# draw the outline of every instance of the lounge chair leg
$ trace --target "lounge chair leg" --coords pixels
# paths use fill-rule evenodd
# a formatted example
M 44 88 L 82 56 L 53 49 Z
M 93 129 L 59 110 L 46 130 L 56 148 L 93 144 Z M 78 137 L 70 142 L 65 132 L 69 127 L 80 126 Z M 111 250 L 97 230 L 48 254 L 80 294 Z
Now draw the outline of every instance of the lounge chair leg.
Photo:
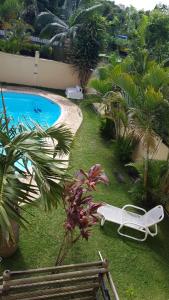
M 103 218 L 102 216 L 100 224 L 102 226 L 104 226 L 105 220 L 104 216 Z
M 156 223 L 154 226 L 154 232 L 150 231 L 149 227 L 148 229 L 148 233 L 153 237 L 156 236 L 158 232 L 157 225 Z
M 119 234 L 119 235 L 127 237 L 134 240 L 143 242 L 144 241 L 147 239 L 148 232 L 146 230 L 144 231 L 145 235 L 144 238 L 141 239 L 133 237 L 133 236 L 128 235 L 121 232 L 121 229 L 125 226 L 121 225 L 120 225 L 117 231 Z

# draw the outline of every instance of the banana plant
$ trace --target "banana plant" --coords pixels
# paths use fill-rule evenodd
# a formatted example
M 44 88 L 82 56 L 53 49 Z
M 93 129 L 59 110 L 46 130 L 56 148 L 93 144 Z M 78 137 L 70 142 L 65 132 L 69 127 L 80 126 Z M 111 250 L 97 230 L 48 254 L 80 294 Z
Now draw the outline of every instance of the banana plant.
M 99 8 L 101 7 L 101 4 L 97 4 L 87 8 L 80 7 L 74 11 L 72 11 L 72 13 L 66 21 L 60 18 L 49 10 L 42 12 L 37 16 L 36 21 L 36 26 L 40 32 L 40 36 L 50 38 L 50 44 L 57 43 L 61 46 L 65 40 L 65 39 L 70 38 L 74 39 L 75 38 L 77 29 L 83 24 L 83 20 L 86 18 Z

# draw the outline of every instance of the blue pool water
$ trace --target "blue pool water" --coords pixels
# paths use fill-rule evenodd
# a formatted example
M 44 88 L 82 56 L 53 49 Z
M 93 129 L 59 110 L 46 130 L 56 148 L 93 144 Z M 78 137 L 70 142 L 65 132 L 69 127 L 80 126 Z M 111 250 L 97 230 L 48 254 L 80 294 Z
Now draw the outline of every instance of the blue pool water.
M 57 120 L 61 114 L 61 107 L 57 104 L 51 101 L 51 100 L 41 96 L 33 94 L 22 93 L 12 92 L 3 92 L 5 103 L 7 114 L 10 118 L 11 116 L 13 120 L 12 119 L 13 124 L 18 124 L 18 122 L 20 122 L 24 123 L 32 121 L 32 120 L 40 124 L 41 126 L 46 127 L 52 126 Z M 0 101 L 0 112 L 2 112 L 2 101 Z

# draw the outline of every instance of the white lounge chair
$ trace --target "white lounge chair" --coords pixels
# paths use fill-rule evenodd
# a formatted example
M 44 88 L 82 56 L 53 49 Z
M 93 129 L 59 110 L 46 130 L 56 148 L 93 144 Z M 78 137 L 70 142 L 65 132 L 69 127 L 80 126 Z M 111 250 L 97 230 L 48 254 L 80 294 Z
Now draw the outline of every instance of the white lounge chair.
M 164 217 L 164 211 L 162 206 L 160 205 L 157 206 L 147 212 L 146 211 L 145 209 L 132 205 L 126 205 L 122 207 L 124 208 L 120 208 L 106 204 L 105 204 L 98 208 L 97 212 L 101 217 L 101 226 L 103 226 L 106 220 L 120 225 L 117 231 L 120 235 L 139 241 L 145 241 L 148 235 L 150 235 L 153 237 L 158 234 L 157 233 L 157 223 L 159 223 Z M 141 232 L 145 234 L 143 238 L 139 238 L 121 232 L 123 227 L 128 227 L 130 228 Z M 133 209 L 139 210 L 144 213 L 142 214 L 138 214 L 134 211 L 133 213 Z M 126 210 L 128 209 L 132 210 L 132 211 Z
M 67 97 L 67 98 L 74 99 L 83 99 L 83 95 L 82 88 L 79 86 L 75 86 L 77 87 L 70 87 L 66 89 L 65 93 Z

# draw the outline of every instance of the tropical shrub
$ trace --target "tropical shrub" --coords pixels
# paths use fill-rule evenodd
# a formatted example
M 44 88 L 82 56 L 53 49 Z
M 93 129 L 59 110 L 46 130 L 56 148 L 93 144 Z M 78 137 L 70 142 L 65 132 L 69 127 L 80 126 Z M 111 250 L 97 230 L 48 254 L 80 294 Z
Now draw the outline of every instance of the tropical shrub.
M 164 102 L 164 103 L 158 106 L 158 108 L 155 113 L 155 119 L 154 117 L 153 127 L 155 131 L 161 138 L 166 145 L 169 146 L 169 102 L 167 101 Z
M 35 56 L 35 52 L 38 51 L 40 52 L 41 47 L 40 46 L 40 45 L 29 43 L 31 42 L 23 42 L 21 45 L 19 52 L 19 54 L 23 55 L 28 56 L 34 57 Z M 15 40 L 0 40 L 0 51 L 1 51 L 9 53 L 14 54 L 18 52 L 18 48 L 17 41 Z
M 131 67 L 130 72 L 124 71 L 122 66 L 116 66 L 112 74 L 112 78 L 118 87 L 120 87 L 124 98 L 126 103 L 128 107 L 127 109 L 128 123 L 131 129 L 135 134 L 142 141 L 144 148 L 145 152 L 144 167 L 145 168 L 144 175 L 144 188 L 146 189 L 148 182 L 148 162 L 150 158 L 152 151 L 155 152 L 157 146 L 156 143 L 157 136 L 154 130 L 154 123 L 157 122 L 160 124 L 160 119 L 157 121 L 157 112 L 159 107 L 165 103 L 165 94 L 163 91 L 164 87 L 168 85 L 169 81 L 168 74 L 167 70 L 158 65 L 154 62 L 148 60 L 145 55 L 144 68 L 142 69 L 142 73 L 136 73 Z
M 128 135 L 126 136 L 122 136 L 118 137 L 118 139 L 113 143 L 115 143 L 114 152 L 115 156 L 121 163 L 125 164 L 130 162 L 134 159 L 132 159 L 132 155 L 137 144 L 138 144 L 138 140 L 133 136 L 132 135 Z
M 0 51 L 5 51 L 5 47 L 6 41 L 4 40 L 0 40 Z
M 6 32 L 6 37 L 8 42 L 10 43 L 14 42 L 13 43 L 15 46 L 15 52 L 12 52 L 18 54 L 22 48 L 22 44 L 30 41 L 30 36 L 33 29 L 30 25 L 26 24 L 22 19 L 18 19 L 18 20 L 11 21 L 11 28 L 10 30 Z
M 158 62 L 162 62 L 164 60 L 168 58 L 169 46 L 169 10 L 165 10 L 165 11 L 157 9 L 155 9 L 150 15 L 149 22 L 145 34 L 147 47 L 152 57 L 158 61 Z
M 130 191 L 131 194 L 134 200 L 139 204 L 148 207 L 148 208 L 160 203 L 164 205 L 166 205 L 169 200 L 169 195 L 168 191 L 164 189 L 166 176 L 168 173 L 168 161 L 149 160 L 148 165 L 148 174 L 147 185 L 145 188 L 144 181 L 144 162 L 139 162 L 128 165 L 135 168 L 139 175 L 139 179 L 136 180 Z
M 22 46 L 20 52 L 21 55 L 29 56 L 34 57 L 37 50 L 38 51 L 40 52 L 41 48 L 40 45 L 38 45 L 30 43 L 22 43 Z
M 0 47 L 1 51 L 8 53 L 15 54 L 18 52 L 18 48 L 17 41 L 15 40 L 2 40 L 4 41 L 0 41 Z
M 23 5 L 22 0 L 1 0 L 0 5 L 0 20 L 2 23 L 2 28 L 9 28 L 11 27 L 10 22 L 12 20 L 17 20 L 22 10 Z
M 50 47 L 45 45 L 41 47 L 40 50 L 40 54 L 41 58 L 52 59 L 52 51 L 53 53 L 52 47 Z
M 73 64 L 79 75 L 80 82 L 82 87 L 84 87 L 88 81 L 90 76 L 93 69 L 95 69 L 99 61 L 99 53 L 105 49 L 106 45 L 106 28 L 107 24 L 104 18 L 96 14 L 95 14 L 89 18 L 86 18 L 83 23 L 83 27 L 81 25 L 77 31 L 75 40 L 72 47 L 70 55 L 71 59 L 71 63 Z
M 92 192 L 96 190 L 96 186 L 100 183 L 108 184 L 108 179 L 102 170 L 100 164 L 95 164 L 97 165 L 92 166 L 88 172 L 84 172 L 83 170 L 80 170 L 73 179 L 65 184 L 62 196 L 63 203 L 66 216 L 65 222 L 64 224 L 65 232 L 58 256 L 56 261 L 56 265 L 61 264 L 65 258 L 68 252 L 77 241 L 81 238 L 87 240 L 89 239 L 91 232 L 92 226 L 96 224 L 98 220 L 96 213 L 98 208 L 102 204 L 93 202 L 93 196 Z
M 115 124 L 113 120 L 107 117 L 101 117 L 100 122 L 100 132 L 102 137 L 107 140 L 115 139 L 116 135 Z

